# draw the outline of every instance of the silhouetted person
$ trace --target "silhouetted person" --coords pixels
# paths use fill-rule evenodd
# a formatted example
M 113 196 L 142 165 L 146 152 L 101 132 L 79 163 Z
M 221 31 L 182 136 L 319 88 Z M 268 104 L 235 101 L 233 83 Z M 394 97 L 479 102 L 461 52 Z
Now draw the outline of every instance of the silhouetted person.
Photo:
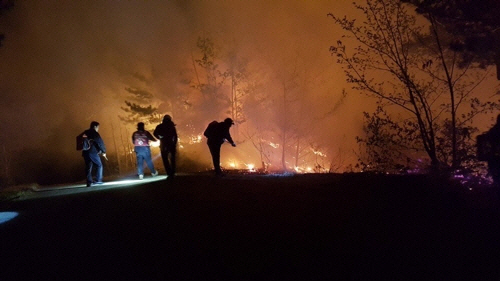
M 209 148 L 212 157 L 215 173 L 218 176 L 222 176 L 223 174 L 220 167 L 220 154 L 221 146 L 226 139 L 234 148 L 236 145 L 232 139 L 229 130 L 234 123 L 231 118 L 227 118 L 222 122 L 218 122 L 214 121 L 210 123 L 204 133 L 207 138 L 207 144 Z
M 83 134 L 89 139 L 91 144 L 90 149 L 82 151 L 82 155 L 84 159 L 85 163 L 85 167 L 87 182 L 87 187 L 89 187 L 93 184 L 103 184 L 103 166 L 99 154 L 106 158 L 106 150 L 105 145 L 99 133 L 98 134 L 100 124 L 96 121 L 92 121 L 88 130 L 85 130 Z M 92 170 L 94 165 L 96 166 L 96 179 L 94 183 L 93 179 Z
M 491 144 L 491 150 L 492 148 L 491 154 L 488 160 L 488 166 L 489 172 L 493 179 L 497 194 L 500 196 L 500 155 L 497 153 L 500 152 L 500 113 L 497 117 L 497 121 L 495 125 L 486 133 L 488 139 Z
M 156 141 L 156 140 L 151 133 L 145 130 L 143 121 L 137 124 L 137 130 L 132 135 L 132 141 L 134 145 L 134 150 L 136 154 L 137 164 L 137 169 L 138 175 L 141 180 L 144 178 L 144 173 L 143 168 L 144 163 L 145 161 L 150 171 L 152 176 L 154 177 L 158 175 L 158 171 L 155 170 L 152 160 L 149 141 Z
M 176 148 L 178 140 L 177 132 L 175 126 L 170 115 L 165 115 L 161 124 L 157 125 L 153 133 L 160 141 L 161 156 L 168 178 L 174 178 L 176 171 Z

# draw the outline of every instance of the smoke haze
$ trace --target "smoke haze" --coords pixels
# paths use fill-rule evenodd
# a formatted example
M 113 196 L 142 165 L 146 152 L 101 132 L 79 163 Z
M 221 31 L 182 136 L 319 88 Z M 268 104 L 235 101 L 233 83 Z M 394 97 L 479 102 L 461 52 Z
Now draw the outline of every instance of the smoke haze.
M 248 61 L 247 71 L 257 85 L 254 97 L 249 97 L 245 108 L 246 122 L 231 131 L 238 132 L 236 141 L 244 142 L 243 133 L 265 128 L 270 130 L 285 119 L 294 120 L 309 116 L 312 120 L 309 133 L 317 135 L 317 143 L 327 155 L 340 150 L 346 153 L 345 158 L 356 159 L 351 152 L 357 146 L 353 138 L 361 132 L 362 111 L 373 106 L 372 101 L 357 95 L 348 95 L 342 100 L 342 90 L 347 87 L 343 73 L 329 52 L 329 46 L 338 40 L 340 31 L 326 15 L 330 12 L 353 15 L 351 1 L 86 1 L 47 0 L 43 1 L 16 1 L 13 8 L 0 16 L 0 29 L 6 37 L 0 50 L 1 133 L 0 144 L 12 152 L 30 148 L 35 155 L 39 151 L 61 154 L 62 162 L 82 162 L 79 153 L 74 150 L 74 137 L 95 120 L 101 123 L 100 132 L 112 154 L 115 138 L 135 131 L 135 125 L 122 123 L 118 117 L 123 114 L 124 100 L 131 100 L 129 89 L 146 89 L 155 96 L 155 103 L 161 114 L 170 113 L 177 124 L 181 139 L 187 134 L 187 122 L 192 133 L 199 134 L 210 121 L 226 118 L 228 112 L 212 112 L 211 108 L 186 114 L 175 114 L 173 98 L 189 95 L 189 81 L 195 80 L 193 61 L 201 56 L 196 44 L 199 37 L 211 38 L 222 55 L 232 53 L 237 57 Z M 294 75 L 301 81 L 299 105 L 289 109 L 293 117 L 272 107 L 282 100 L 283 89 Z M 244 158 L 243 154 L 258 155 L 247 142 L 234 156 Z M 268 110 L 263 111 L 257 106 L 268 103 Z M 186 104 L 199 102 L 192 95 Z M 204 148 L 203 157 L 207 157 L 209 149 Z

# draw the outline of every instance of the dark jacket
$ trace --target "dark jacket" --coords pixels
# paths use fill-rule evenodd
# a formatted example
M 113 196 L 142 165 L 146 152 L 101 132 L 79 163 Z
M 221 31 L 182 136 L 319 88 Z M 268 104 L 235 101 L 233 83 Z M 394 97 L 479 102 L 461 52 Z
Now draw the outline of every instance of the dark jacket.
M 230 124 L 223 122 L 219 122 L 214 128 L 214 133 L 207 137 L 208 138 L 207 143 L 209 145 L 220 145 L 224 143 L 224 140 L 226 140 L 230 143 L 234 145 L 234 141 L 233 141 L 229 131 L 231 124 Z
M 88 151 L 84 151 L 81 153 L 90 153 L 95 154 L 106 153 L 106 148 L 104 142 L 101 137 L 99 133 L 92 128 L 87 130 L 84 133 L 91 142 L 92 143 L 91 147 Z
M 157 126 L 154 131 L 153 134 L 156 138 L 160 139 L 160 143 L 162 147 L 175 147 L 178 141 L 178 137 L 175 125 L 172 121 L 167 120 L 158 125 Z

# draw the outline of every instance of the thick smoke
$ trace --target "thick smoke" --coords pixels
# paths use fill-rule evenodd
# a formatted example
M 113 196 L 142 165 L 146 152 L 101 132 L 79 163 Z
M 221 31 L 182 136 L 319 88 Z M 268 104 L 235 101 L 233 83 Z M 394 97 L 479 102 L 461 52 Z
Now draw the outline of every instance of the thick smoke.
M 304 122 L 302 132 L 317 135 L 315 145 L 330 157 L 341 150 L 345 159 L 355 160 L 352 151 L 356 146 L 354 136 L 360 133 L 362 112 L 371 102 L 351 93 L 342 99 L 342 90 L 347 87 L 343 74 L 327 49 L 338 39 L 340 30 L 325 16 L 329 12 L 351 14 L 353 10 L 350 1 L 91 1 L 48 1 L 16 1 L 14 8 L 0 16 L 0 29 L 6 36 L 4 46 L 0 47 L 1 134 L 0 145 L 11 153 L 4 162 L 14 162 L 23 152 L 23 158 L 40 157 L 35 163 L 45 166 L 48 174 L 57 172 L 61 165 L 82 165 L 79 153 L 74 150 L 74 137 L 95 120 L 101 123 L 101 132 L 112 154 L 123 137 L 135 130 L 135 124 L 125 124 L 117 117 L 123 114 L 124 101 L 131 99 L 129 89 L 145 89 L 155 96 L 155 103 L 161 114 L 175 112 L 173 99 L 190 91 L 189 79 L 194 80 L 193 60 L 201 56 L 195 42 L 201 37 L 211 38 L 222 56 L 232 55 L 247 61 L 247 72 L 256 85 L 253 97 L 249 97 L 244 109 L 246 122 L 232 129 L 240 142 L 244 143 L 238 151 L 232 149 L 231 156 L 242 158 L 242 162 L 258 161 L 257 152 L 244 136 L 262 129 L 279 133 L 279 126 L 286 126 L 291 122 Z M 192 123 L 190 129 L 194 133 L 201 133 L 202 128 L 212 120 L 222 120 L 228 113 L 207 108 L 184 116 L 172 114 L 179 130 L 187 135 L 186 123 Z M 280 107 L 286 86 L 290 106 L 286 110 Z M 58 155 L 55 162 L 47 160 L 46 154 Z M 192 95 L 186 104 L 197 101 Z M 288 161 L 293 166 L 292 155 Z M 221 69 L 228 66 L 221 63 Z

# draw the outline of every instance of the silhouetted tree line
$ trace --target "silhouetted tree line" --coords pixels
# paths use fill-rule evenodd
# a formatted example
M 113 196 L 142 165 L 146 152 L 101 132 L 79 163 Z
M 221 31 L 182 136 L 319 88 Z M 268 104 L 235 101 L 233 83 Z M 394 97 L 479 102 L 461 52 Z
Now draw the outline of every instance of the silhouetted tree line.
M 460 53 L 462 61 L 460 62 L 461 66 L 465 66 L 472 61 L 477 61 L 482 67 L 496 63 L 497 71 L 497 79 L 500 80 L 500 50 L 498 47 L 500 44 L 500 17 L 497 15 L 500 10 L 500 1 L 494 0 L 401 0 L 416 6 L 416 11 L 424 16 L 430 21 L 443 27 L 447 32 L 456 36 L 448 45 L 449 48 Z
M 327 14 L 348 34 L 329 49 L 344 69 L 347 80 L 357 90 L 377 99 L 377 109 L 371 113 L 365 112 L 365 135 L 357 138 L 361 146 L 360 165 L 363 170 L 394 170 L 407 171 L 415 168 L 424 169 L 428 158 L 433 171 L 474 165 L 474 140 L 471 136 L 478 131 L 472 122 L 476 116 L 500 110 L 499 101 L 483 100 L 473 94 L 476 88 L 489 74 L 483 70 L 486 65 L 493 63 L 497 51 L 491 43 L 495 41 L 498 20 L 493 20 L 487 24 L 479 24 L 463 32 L 459 30 L 475 20 L 472 13 L 459 10 L 472 8 L 478 1 L 423 1 L 367 0 L 365 4 L 353 4 L 366 18 L 360 23 L 350 18 Z M 416 16 L 403 2 L 412 2 L 418 6 L 417 10 L 425 14 L 428 21 L 426 25 L 418 25 Z M 453 14 L 459 15 L 468 14 L 461 20 L 451 20 Z M 496 3 L 484 1 L 482 7 L 494 7 Z M 448 19 L 443 25 L 438 19 Z M 456 2 L 462 5 L 452 6 Z M 489 13 L 494 13 L 492 8 Z

